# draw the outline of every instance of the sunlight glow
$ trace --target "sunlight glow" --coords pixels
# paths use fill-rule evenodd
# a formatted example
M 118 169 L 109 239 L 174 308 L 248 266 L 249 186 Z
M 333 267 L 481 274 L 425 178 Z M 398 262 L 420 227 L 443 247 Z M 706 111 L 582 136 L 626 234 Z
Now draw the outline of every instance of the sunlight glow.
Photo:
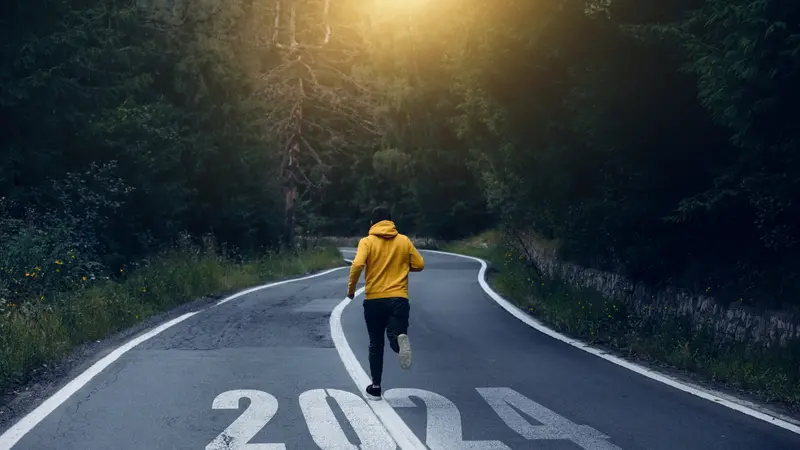
M 381 14 L 402 13 L 408 13 L 412 11 L 417 10 L 434 0 L 374 0 L 375 11 Z

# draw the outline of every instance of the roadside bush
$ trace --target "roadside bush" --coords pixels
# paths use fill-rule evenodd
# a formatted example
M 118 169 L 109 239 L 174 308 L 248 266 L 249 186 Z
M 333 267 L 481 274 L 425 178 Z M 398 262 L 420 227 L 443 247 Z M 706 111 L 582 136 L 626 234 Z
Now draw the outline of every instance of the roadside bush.
M 30 214 L 22 219 L 16 219 L 7 214 L 8 207 L 0 202 L 0 274 L 0 307 L 12 307 L 28 300 L 48 301 L 57 293 L 75 289 L 99 276 L 103 272 L 103 268 L 94 255 L 93 242 L 87 242 L 67 221 L 54 221 L 47 218 Z

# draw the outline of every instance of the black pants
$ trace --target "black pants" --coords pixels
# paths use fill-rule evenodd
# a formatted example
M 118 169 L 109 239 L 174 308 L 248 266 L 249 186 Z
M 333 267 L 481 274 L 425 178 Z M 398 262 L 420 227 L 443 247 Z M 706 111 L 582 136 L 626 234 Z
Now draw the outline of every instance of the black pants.
M 363 301 L 365 319 L 369 336 L 369 361 L 371 374 L 374 385 L 380 385 L 382 376 L 384 343 L 384 332 L 389 340 L 389 344 L 394 353 L 399 353 L 399 348 L 396 336 L 408 333 L 410 304 L 407 298 L 396 298 L 372 299 Z

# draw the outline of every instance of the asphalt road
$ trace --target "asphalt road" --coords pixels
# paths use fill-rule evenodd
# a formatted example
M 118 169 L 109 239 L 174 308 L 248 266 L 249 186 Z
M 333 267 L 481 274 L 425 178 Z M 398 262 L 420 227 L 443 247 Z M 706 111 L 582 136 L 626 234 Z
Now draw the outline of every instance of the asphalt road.
M 17 441 L 14 450 L 240 449 L 247 450 L 365 449 L 378 450 L 396 448 L 391 436 L 399 425 L 409 429 L 432 450 L 575 449 L 770 449 L 800 449 L 800 435 L 666 386 L 541 334 L 510 315 L 482 292 L 477 280 L 478 263 L 450 256 L 425 253 L 426 271 L 410 276 L 411 322 L 409 334 L 414 353 L 413 368 L 402 372 L 392 352 L 387 349 L 383 384 L 386 401 L 366 403 L 334 343 L 335 333 L 342 333 L 363 369 L 367 371 L 367 338 L 360 298 L 348 304 L 341 313 L 341 328 L 332 332 L 331 311 L 342 302 L 347 280 L 347 269 L 254 292 L 200 312 L 129 350 L 56 407 Z M 382 425 L 371 406 L 386 414 L 387 401 L 401 420 Z

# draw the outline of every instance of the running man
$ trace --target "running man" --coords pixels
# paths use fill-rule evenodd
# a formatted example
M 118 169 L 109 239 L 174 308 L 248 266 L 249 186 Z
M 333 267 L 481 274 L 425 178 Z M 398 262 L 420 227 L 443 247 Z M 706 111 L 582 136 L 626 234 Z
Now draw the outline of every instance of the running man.
M 365 319 L 369 336 L 369 364 L 373 383 L 366 387 L 367 398 L 381 399 L 381 380 L 383 368 L 384 332 L 394 353 L 398 353 L 401 368 L 410 369 L 412 356 L 408 334 L 410 304 L 408 298 L 408 272 L 421 272 L 424 268 L 424 260 L 408 237 L 399 233 L 391 219 L 390 211 L 385 207 L 377 207 L 372 211 L 371 224 L 368 236 L 360 240 L 350 271 L 347 297 L 353 299 L 362 270 L 366 267 L 365 276 L 365 299 L 363 303 Z

